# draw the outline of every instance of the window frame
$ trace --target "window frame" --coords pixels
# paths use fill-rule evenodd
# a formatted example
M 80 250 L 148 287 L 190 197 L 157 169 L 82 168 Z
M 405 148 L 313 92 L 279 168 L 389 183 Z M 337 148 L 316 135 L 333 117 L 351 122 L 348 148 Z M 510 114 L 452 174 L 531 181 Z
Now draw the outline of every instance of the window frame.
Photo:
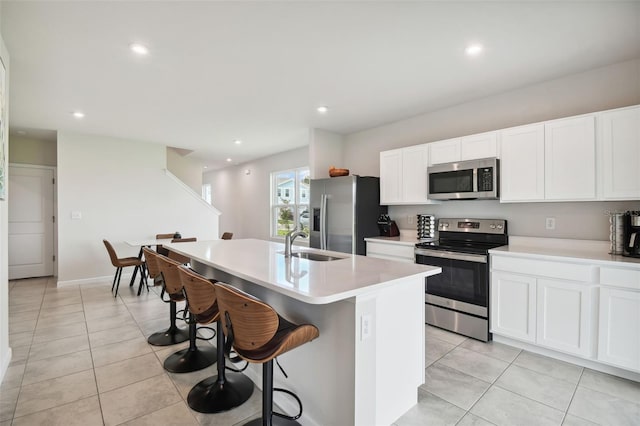
M 278 235 L 279 230 L 277 223 L 279 212 L 281 208 L 291 208 L 293 215 L 293 219 L 292 228 L 300 226 L 300 214 L 305 208 L 309 211 L 310 198 L 309 193 L 309 188 L 305 189 L 306 196 L 301 198 L 306 199 L 306 203 L 300 203 L 301 186 L 300 183 L 305 175 L 310 179 L 310 169 L 307 165 L 302 167 L 271 172 L 270 179 L 270 238 L 277 240 L 284 240 L 284 235 Z M 294 181 L 293 192 L 288 188 L 278 188 L 278 176 L 289 173 L 294 173 Z M 283 196 L 291 201 L 288 203 L 278 203 L 277 200 L 281 199 Z M 305 228 L 308 232 L 308 221 Z

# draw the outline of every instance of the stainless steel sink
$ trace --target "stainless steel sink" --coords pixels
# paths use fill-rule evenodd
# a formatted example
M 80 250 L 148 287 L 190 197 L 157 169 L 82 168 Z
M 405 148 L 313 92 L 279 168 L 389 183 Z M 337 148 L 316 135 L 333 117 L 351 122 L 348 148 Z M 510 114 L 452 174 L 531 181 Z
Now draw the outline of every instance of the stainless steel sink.
M 290 254 L 293 255 L 292 256 L 313 261 L 331 261 L 343 259 L 342 257 L 338 257 L 334 256 L 310 252 L 294 252 Z

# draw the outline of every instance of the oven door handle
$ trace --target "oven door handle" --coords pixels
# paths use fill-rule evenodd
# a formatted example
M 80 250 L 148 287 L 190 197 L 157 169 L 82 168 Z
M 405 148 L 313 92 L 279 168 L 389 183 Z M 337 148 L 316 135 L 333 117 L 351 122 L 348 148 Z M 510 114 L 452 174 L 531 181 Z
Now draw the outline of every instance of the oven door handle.
M 449 251 L 436 250 L 420 249 L 415 249 L 415 254 L 418 255 L 435 257 L 449 259 L 457 260 L 474 262 L 479 263 L 487 263 L 487 255 L 482 255 L 468 254 Z

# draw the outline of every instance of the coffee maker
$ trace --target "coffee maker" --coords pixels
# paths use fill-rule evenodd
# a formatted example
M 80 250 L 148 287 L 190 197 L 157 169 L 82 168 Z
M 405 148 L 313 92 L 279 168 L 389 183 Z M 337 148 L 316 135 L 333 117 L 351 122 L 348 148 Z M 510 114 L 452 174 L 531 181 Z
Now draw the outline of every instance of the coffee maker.
M 387 214 L 381 214 L 378 219 L 377 223 L 380 231 L 380 236 L 391 237 L 395 237 L 400 235 L 399 230 L 395 221 L 391 220 Z
M 627 211 L 624 216 L 624 243 L 623 256 L 640 258 L 640 211 Z

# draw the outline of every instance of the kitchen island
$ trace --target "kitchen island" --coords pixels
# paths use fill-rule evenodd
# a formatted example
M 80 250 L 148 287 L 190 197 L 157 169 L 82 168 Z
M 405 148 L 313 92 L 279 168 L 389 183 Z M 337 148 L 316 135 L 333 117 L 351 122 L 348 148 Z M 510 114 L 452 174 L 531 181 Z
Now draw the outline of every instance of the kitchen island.
M 284 317 L 296 323 L 312 323 L 320 330 L 320 337 L 278 358 L 289 378 L 275 372 L 274 385 L 292 390 L 301 398 L 305 408 L 300 423 L 307 425 L 389 425 L 417 403 L 417 389 L 424 381 L 425 364 L 424 327 L 424 278 L 441 272 L 441 268 L 390 261 L 340 253 L 295 247 L 294 252 L 318 253 L 339 258 L 331 261 L 317 261 L 283 255 L 284 244 L 253 239 L 205 241 L 165 245 L 170 249 L 191 258 L 193 268 L 204 275 L 236 286 L 270 304 Z M 296 414 L 296 403 L 276 392 L 274 396 L 276 404 L 289 414 Z M 261 367 L 253 365 L 245 373 L 261 387 Z

